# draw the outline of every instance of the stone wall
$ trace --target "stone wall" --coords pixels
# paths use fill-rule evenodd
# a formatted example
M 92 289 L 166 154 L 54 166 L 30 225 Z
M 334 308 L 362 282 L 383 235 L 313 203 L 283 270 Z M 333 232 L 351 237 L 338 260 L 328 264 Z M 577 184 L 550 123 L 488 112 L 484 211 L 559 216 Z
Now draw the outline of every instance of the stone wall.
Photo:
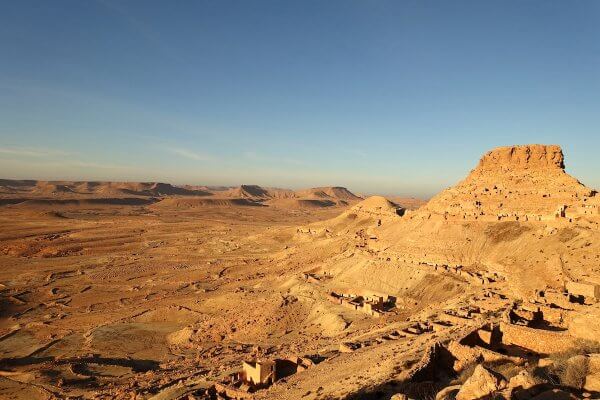
M 566 351 L 575 347 L 577 343 L 577 339 L 571 336 L 565 331 L 564 332 L 550 331 L 508 324 L 504 322 L 500 322 L 500 330 L 502 334 L 502 343 L 505 345 L 515 345 L 530 351 L 540 354 L 549 354 Z

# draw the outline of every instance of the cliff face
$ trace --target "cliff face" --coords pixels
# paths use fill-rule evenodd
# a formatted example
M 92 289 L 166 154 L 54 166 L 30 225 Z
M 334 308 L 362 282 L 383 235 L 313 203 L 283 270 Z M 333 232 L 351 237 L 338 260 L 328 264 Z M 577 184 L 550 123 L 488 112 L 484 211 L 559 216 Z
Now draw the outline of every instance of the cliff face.
M 543 145 L 535 144 L 531 145 L 500 147 L 487 152 L 481 159 L 476 169 L 488 171 L 505 171 L 521 169 L 564 169 L 564 156 L 561 147 L 557 145 Z
M 438 217 L 445 219 L 488 220 L 544 220 L 554 218 L 557 213 L 562 215 L 561 210 L 566 210 L 573 216 L 588 212 L 597 214 L 598 200 L 593 191 L 583 185 L 564 171 L 564 156 L 561 148 L 556 145 L 534 145 L 500 147 L 487 152 L 481 159 L 477 167 L 459 184 L 440 193 L 416 213 L 414 217 L 426 219 Z

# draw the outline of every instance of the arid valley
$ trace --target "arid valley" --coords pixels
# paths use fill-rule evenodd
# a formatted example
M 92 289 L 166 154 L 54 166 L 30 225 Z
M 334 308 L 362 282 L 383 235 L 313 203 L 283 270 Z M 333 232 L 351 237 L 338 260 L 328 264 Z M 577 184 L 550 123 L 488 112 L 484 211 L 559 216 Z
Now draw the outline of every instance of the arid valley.
M 417 199 L 359 195 L 337 186 L 296 191 L 247 185 L 236 187 L 177 186 L 159 183 L 0 181 L 0 398 L 13 399 L 433 399 L 600 399 L 600 196 L 564 171 L 566 161 L 559 145 L 526 145 L 496 148 L 483 155 L 465 179 L 426 202 Z

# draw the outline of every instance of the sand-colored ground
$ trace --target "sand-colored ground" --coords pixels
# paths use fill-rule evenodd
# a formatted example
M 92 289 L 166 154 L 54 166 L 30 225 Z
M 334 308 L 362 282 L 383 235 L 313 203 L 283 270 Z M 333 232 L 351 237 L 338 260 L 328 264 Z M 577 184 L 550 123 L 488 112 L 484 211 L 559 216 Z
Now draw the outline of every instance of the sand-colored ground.
M 600 282 L 600 219 L 597 194 L 566 174 L 560 147 L 528 146 L 497 150 L 486 155 L 468 178 L 417 210 L 408 210 L 382 197 L 356 198 L 341 188 L 321 188 L 299 191 L 244 186 L 237 188 L 178 187 L 162 184 L 4 182 L 0 213 L 0 398 L 58 398 L 189 399 L 193 398 L 338 399 L 440 398 L 573 398 L 599 395 L 600 368 L 595 369 L 599 348 L 592 345 L 600 336 L 600 294 L 593 291 Z M 245 360 L 280 360 L 294 357 L 311 360 L 307 370 L 279 377 L 272 386 L 249 393 L 220 391 Z M 369 307 L 370 298 L 386 299 L 373 313 Z M 584 361 L 563 356 L 575 347 Z M 585 366 L 578 381 L 570 365 Z

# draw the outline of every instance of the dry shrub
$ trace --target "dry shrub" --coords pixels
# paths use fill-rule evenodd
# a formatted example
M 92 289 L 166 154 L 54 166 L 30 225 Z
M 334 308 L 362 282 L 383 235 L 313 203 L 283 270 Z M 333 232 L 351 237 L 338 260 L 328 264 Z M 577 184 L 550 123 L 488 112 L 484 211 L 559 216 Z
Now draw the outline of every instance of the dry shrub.
M 485 363 L 484 366 L 489 369 L 503 376 L 507 381 L 518 374 L 524 367 L 516 365 L 512 362 L 501 361 L 499 362 L 495 362 Z
M 415 383 L 409 383 L 406 388 L 404 393 L 405 393 L 411 398 L 426 400 L 435 400 L 436 395 L 438 391 L 442 388 L 439 383 L 431 382 L 417 382 Z
M 550 355 L 550 359 L 554 362 L 552 366 L 544 369 L 541 374 L 551 383 L 556 384 L 560 383 L 562 385 L 578 389 L 581 389 L 585 383 L 585 379 L 588 373 L 589 367 L 589 360 L 585 355 L 600 352 L 600 343 L 588 340 L 579 340 L 574 347 L 567 351 Z
M 516 221 L 508 221 L 490 225 L 487 229 L 486 227 L 485 233 L 492 242 L 493 243 L 498 243 L 516 240 L 518 238 L 523 234 L 532 229 L 527 226 L 523 225 Z
M 580 234 L 577 230 L 570 228 L 564 228 L 559 231 L 558 235 L 558 239 L 563 243 L 565 243 L 575 238 Z
M 561 365 L 557 372 L 562 385 L 578 389 L 582 389 L 583 388 L 588 371 L 589 365 L 589 361 L 587 357 L 583 356 L 577 356 L 567 361 L 566 363 Z

